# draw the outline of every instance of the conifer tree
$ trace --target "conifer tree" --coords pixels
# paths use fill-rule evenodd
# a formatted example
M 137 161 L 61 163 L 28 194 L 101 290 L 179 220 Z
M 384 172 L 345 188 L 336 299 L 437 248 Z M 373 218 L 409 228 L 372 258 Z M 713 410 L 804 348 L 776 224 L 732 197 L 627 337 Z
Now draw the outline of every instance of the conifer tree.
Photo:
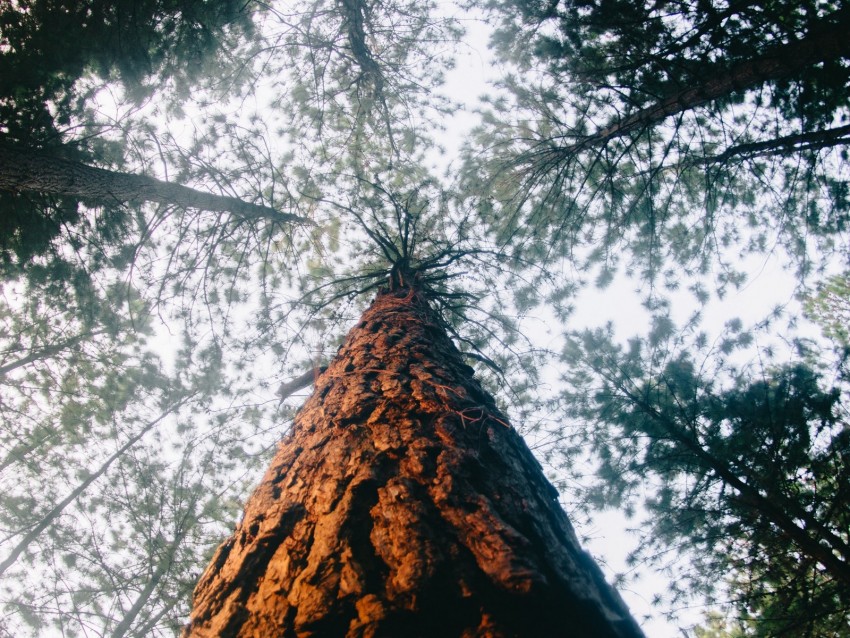
M 847 70 L 846 9 L 836 2 L 665 2 L 492 0 L 497 62 L 513 69 L 469 144 L 465 166 L 440 177 L 432 169 L 445 124 L 458 107 L 441 89 L 442 77 L 463 59 L 457 48 L 463 21 L 430 0 L 317 0 L 242 2 L 16 0 L 0 8 L 0 208 L 0 635 L 174 636 L 184 630 L 198 573 L 230 530 L 281 436 L 284 442 L 234 534 L 221 547 L 198 588 L 189 633 L 238 631 L 335 633 L 517 635 L 639 635 L 640 630 L 584 552 L 520 433 L 560 490 L 575 527 L 599 494 L 566 480 L 591 448 L 597 465 L 616 468 L 606 448 L 593 437 L 638 426 L 658 435 L 647 415 L 569 385 L 598 382 L 598 370 L 559 342 L 582 284 L 596 274 L 603 285 L 627 262 L 654 312 L 667 306 L 658 281 L 673 289 L 687 281 L 700 301 L 743 281 L 735 267 L 742 252 L 772 250 L 774 230 L 805 276 L 810 258 L 847 250 Z M 829 455 L 800 436 L 775 448 L 794 455 L 791 467 L 837 468 L 812 497 L 809 478 L 783 477 L 783 533 L 797 535 L 797 546 L 750 516 L 727 528 L 701 521 L 733 549 L 742 548 L 744 525 L 755 531 L 752 577 L 735 580 L 762 596 L 746 629 L 780 609 L 797 614 L 781 627 L 799 627 L 812 599 L 831 623 L 846 609 L 836 586 L 848 544 L 836 506 L 846 494 L 846 440 L 837 436 Z M 677 392 L 651 394 L 674 418 L 694 416 L 671 408 L 715 409 L 711 417 L 687 421 L 727 433 L 740 405 L 774 405 L 784 386 L 815 402 L 818 419 L 784 419 L 797 434 L 826 423 L 817 444 L 841 427 L 823 381 L 785 383 L 786 366 L 688 402 Z M 755 474 L 768 470 L 770 456 L 747 434 L 717 439 L 746 471 L 740 449 L 757 448 Z M 623 483 L 661 502 L 674 494 L 634 474 L 606 477 L 612 491 Z M 654 540 L 700 543 L 668 515 Z M 202 214 L 190 184 L 202 192 L 244 196 Z M 80 180 L 53 187 L 43 179 L 54 161 Z M 657 359 L 647 371 L 637 354 L 633 377 L 657 391 Z M 668 466 L 688 456 L 662 436 L 646 452 L 670 452 Z M 316 389 L 289 432 L 299 389 L 315 380 Z M 831 535 L 793 530 L 801 512 Z M 759 433 L 789 412 L 755 414 Z M 829 324 L 841 304 L 811 310 Z M 803 548 L 814 553 L 799 570 L 790 559 Z M 673 578 L 670 584 L 705 593 L 697 581 Z M 677 381 L 711 385 L 678 367 Z M 707 550 L 698 565 L 729 566 Z M 729 512 L 742 513 L 733 488 Z M 616 349 L 603 339 L 594 355 Z
M 218 549 L 196 589 L 194 606 L 185 637 L 242 636 L 526 636 L 637 637 L 643 635 L 623 604 L 579 542 L 538 462 L 467 366 L 448 337 L 442 318 L 429 306 L 427 286 L 420 284 L 421 273 L 401 262 L 392 269 L 388 289 L 381 290 L 325 370 L 315 378 L 313 394 L 300 411 L 233 534 Z
M 764 252 L 768 246 L 782 245 L 804 275 L 827 256 L 845 228 L 848 208 L 847 181 L 841 169 L 848 142 L 848 48 L 843 34 L 850 24 L 850 11 L 839 2 L 623 2 L 616 0 L 538 3 L 521 0 L 481 0 L 498 26 L 492 43 L 511 65 L 467 154 L 467 190 L 502 235 L 519 244 L 530 259 L 571 252 L 587 267 L 600 267 L 603 282 L 620 267 L 674 287 L 714 269 L 731 245 L 739 252 Z M 739 281 L 739 273 L 728 267 L 719 289 Z

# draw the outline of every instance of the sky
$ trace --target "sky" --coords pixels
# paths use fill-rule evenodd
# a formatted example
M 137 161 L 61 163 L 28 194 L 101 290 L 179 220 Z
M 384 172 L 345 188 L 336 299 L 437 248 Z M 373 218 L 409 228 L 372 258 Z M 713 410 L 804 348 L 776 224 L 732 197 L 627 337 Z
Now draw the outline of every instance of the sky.
M 578 528 L 579 535 L 587 540 L 585 547 L 601 565 L 610 581 L 618 572 L 637 576 L 619 591 L 635 616 L 639 618 L 646 635 L 658 638 L 680 638 L 693 635 L 689 629 L 703 621 L 704 606 L 699 600 L 676 608 L 676 621 L 668 620 L 652 602 L 653 598 L 665 592 L 667 577 L 646 567 L 629 568 L 626 560 L 638 537 L 628 531 L 640 521 L 640 512 L 631 520 L 616 510 L 594 514 L 590 524 Z M 702 316 L 700 327 L 714 339 L 722 334 L 728 319 L 738 317 L 746 327 L 761 322 L 774 308 L 784 307 L 789 316 L 801 317 L 801 305 L 796 296 L 797 279 L 779 252 L 739 260 L 739 256 L 731 255 L 733 262 L 748 274 L 746 283 L 738 289 L 730 288 L 722 299 L 716 295 L 700 309 Z M 435 159 L 435 165 L 443 167 L 457 156 L 465 137 L 477 121 L 475 110 L 480 98 L 493 91 L 491 83 L 498 79 L 500 72 L 487 48 L 488 29 L 482 21 L 471 20 L 464 23 L 467 31 L 457 58 L 457 67 L 447 76 L 446 93 L 464 105 L 449 121 L 445 135 L 438 140 L 447 150 L 446 155 Z M 651 317 L 644 304 L 647 294 L 646 285 L 621 273 L 603 290 L 590 285 L 585 287 L 575 300 L 575 310 L 569 321 L 568 329 L 596 328 L 612 322 L 617 339 L 623 342 L 635 335 L 647 333 Z M 676 325 L 683 326 L 698 307 L 692 294 L 683 290 L 671 295 L 671 317 Z M 542 347 L 551 347 L 558 342 L 558 335 L 544 329 L 537 333 Z M 819 329 L 804 322 L 795 333 L 816 339 L 820 336 Z M 541 326 L 555 326 L 559 323 L 541 309 L 537 323 Z M 450 176 L 452 172 L 450 165 L 445 172 Z
M 477 119 L 475 111 L 479 98 L 491 90 L 490 83 L 498 78 L 500 70 L 495 67 L 487 48 L 487 31 L 482 23 L 473 19 L 465 22 L 467 36 L 457 55 L 457 67 L 448 76 L 445 92 L 464 106 L 451 117 L 439 139 L 446 150 L 446 154 L 430 156 L 434 164 L 450 181 L 452 172 L 451 162 L 457 158 L 461 144 Z M 776 305 L 789 307 L 791 315 L 800 315 L 799 304 L 795 297 L 796 280 L 785 268 L 782 257 L 774 253 L 768 257 L 751 258 L 744 265 L 751 278 L 739 290 L 730 290 L 723 299 L 715 298 L 703 309 L 703 327 L 716 337 L 730 317 L 740 317 L 745 324 L 759 321 Z M 640 283 L 621 274 L 602 290 L 587 285 L 575 301 L 575 309 L 567 329 L 595 328 L 612 321 L 618 340 L 646 332 L 650 317 L 643 304 L 647 291 Z M 651 604 L 652 597 L 663 592 L 667 578 L 640 569 L 640 575 L 620 591 L 636 617 L 651 616 L 643 625 L 647 635 L 660 638 L 681 638 L 684 628 L 700 621 L 702 608 L 682 609 L 678 622 L 667 622 Z M 587 547 L 609 576 L 627 570 L 626 558 L 636 539 L 627 530 L 636 523 L 617 512 L 607 512 L 595 516 L 590 523 L 579 528 L 579 535 L 588 538 Z M 160 354 L 166 363 L 173 360 L 173 355 L 180 346 L 179 331 L 170 331 L 165 322 L 158 326 Z M 674 296 L 671 308 L 674 321 L 679 324 L 685 322 L 696 307 L 693 297 L 686 290 Z M 550 331 L 534 329 L 535 335 L 542 347 L 557 349 L 561 337 L 558 328 Z M 558 322 L 542 309 L 525 324 L 541 327 L 557 326 Z M 261 110 L 263 97 L 258 96 L 250 107 Z M 447 11 L 455 11 L 455 3 L 444 3 Z M 273 371 L 285 381 L 285 372 L 278 368 Z M 308 390 L 293 398 L 293 402 L 300 402 Z M 546 374 L 557 377 L 557 370 L 551 369 Z

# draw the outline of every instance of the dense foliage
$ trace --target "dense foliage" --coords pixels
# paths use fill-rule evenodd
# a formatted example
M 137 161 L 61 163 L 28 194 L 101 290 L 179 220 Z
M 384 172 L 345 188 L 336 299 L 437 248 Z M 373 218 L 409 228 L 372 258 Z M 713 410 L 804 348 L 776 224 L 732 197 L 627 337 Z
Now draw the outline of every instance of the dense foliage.
M 222 2 L 189 2 L 178 0 L 154 0 L 108 2 L 97 0 L 70 2 L 63 0 L 16 0 L 0 7 L 0 31 L 2 35 L 0 55 L 0 118 L 4 139 L 32 145 L 54 146 L 66 142 L 75 119 L 92 84 L 79 84 L 82 77 L 93 76 L 101 80 L 118 78 L 137 101 L 165 88 L 169 80 L 184 96 L 196 80 L 214 68 L 207 58 L 222 45 L 226 28 L 250 29 L 252 23 L 243 3 L 233 0 Z
M 823 390 L 820 375 L 803 362 L 735 373 L 716 358 L 694 359 L 698 349 L 674 354 L 644 340 L 633 340 L 626 349 L 615 345 L 604 331 L 588 331 L 571 341 L 568 357 L 584 361 L 583 371 L 571 376 L 563 400 L 569 411 L 582 420 L 595 422 L 590 439 L 598 480 L 589 484 L 580 500 L 599 506 L 615 506 L 646 513 L 640 547 L 631 560 L 653 559 L 675 571 L 674 592 L 684 599 L 699 590 L 722 598 L 729 594 L 740 618 L 757 620 L 745 636 L 841 636 L 847 631 L 850 541 L 847 514 L 850 509 L 850 429 L 839 386 Z M 680 556 L 688 556 L 685 568 Z
M 635 3 L 606 0 L 541 3 L 516 0 L 486 2 L 497 25 L 496 49 L 514 64 L 467 153 L 469 176 L 464 187 L 477 195 L 480 209 L 512 244 L 537 260 L 568 250 L 584 265 L 598 265 L 604 280 L 621 265 L 673 287 L 692 274 L 704 280 L 727 257 L 726 269 L 715 279 L 720 288 L 740 279 L 728 255 L 783 246 L 804 275 L 845 241 L 848 205 L 844 150 L 848 135 L 846 41 L 848 9 L 831 2 L 667 2 Z
M 646 518 L 643 562 L 682 548 L 687 560 L 674 566 L 673 593 L 732 604 L 740 635 L 840 635 L 847 632 L 848 447 L 844 363 L 846 279 L 836 275 L 814 286 L 820 266 L 846 270 L 848 94 L 847 8 L 833 2 L 662 2 L 489 0 L 454 11 L 435 2 L 348 0 L 238 2 L 14 0 L 0 4 L 0 147 L 32 150 L 112 170 L 151 175 L 309 219 L 303 224 L 182 207 L 0 189 L 0 635 L 173 636 L 185 620 L 194 579 L 235 518 L 300 396 L 281 402 L 273 390 L 333 356 L 340 337 L 387 277 L 420 277 L 475 372 L 528 435 L 576 512 L 618 506 Z M 678 340 L 665 312 L 695 301 L 666 295 L 686 286 L 701 305 L 745 282 L 741 255 L 777 253 L 799 273 L 808 313 L 839 346 L 809 350 L 743 369 L 733 359 L 753 360 L 753 343 L 794 342 L 796 326 L 769 322 L 753 333 L 734 327 L 715 347 Z M 435 172 L 443 126 L 459 109 L 440 86 L 457 61 L 462 22 L 480 8 L 494 31 L 493 51 L 503 73 L 460 160 L 442 177 Z M 626 345 L 605 331 L 569 334 L 571 313 L 587 280 L 605 284 L 625 273 L 642 286 L 656 329 Z M 725 630 L 717 616 L 702 631 Z
M 165 105 L 173 97 L 186 98 L 191 87 L 211 74 L 226 75 L 228 68 L 225 47 L 233 45 L 234 38 L 251 33 L 252 21 L 242 2 L 126 1 L 122 2 L 43 0 L 21 0 L 0 6 L 0 146 L 46 152 L 56 157 L 91 162 L 104 166 L 125 167 L 129 159 L 121 122 L 103 115 L 97 96 L 104 91 L 126 94 L 128 108 L 154 98 Z M 4 270 L 23 267 L 36 255 L 48 253 L 56 237 L 73 245 L 88 234 L 79 198 L 31 192 L 4 192 L 0 193 L 0 265 Z M 92 240 L 111 242 L 133 222 L 119 204 L 107 205 L 99 219 Z

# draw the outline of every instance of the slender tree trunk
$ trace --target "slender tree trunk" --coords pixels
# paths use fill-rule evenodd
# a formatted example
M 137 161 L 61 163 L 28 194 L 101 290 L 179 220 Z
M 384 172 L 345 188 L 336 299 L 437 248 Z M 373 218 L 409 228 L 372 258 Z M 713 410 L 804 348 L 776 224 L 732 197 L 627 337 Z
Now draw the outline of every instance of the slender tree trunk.
M 643 636 L 617 593 L 606 583 L 597 565 L 582 549 L 553 489 L 530 451 L 474 377 L 421 293 L 404 288 L 379 294 L 315 384 L 314 393 L 301 410 L 232 536 L 220 546 L 195 590 L 194 608 L 183 638 L 196 637 L 455 637 L 562 636 L 595 638 Z
M 16 360 L 0 365 L 0 378 L 4 377 L 10 372 L 16 369 L 38 360 L 51 357 L 85 340 L 101 334 L 105 331 L 89 331 L 78 334 L 72 337 L 57 343 L 44 345 L 41 349 L 33 349 L 26 355 Z
M 588 148 L 602 146 L 611 140 L 643 128 L 656 125 L 670 116 L 691 110 L 706 103 L 738 93 L 769 82 L 792 77 L 819 63 L 847 58 L 850 54 L 850 40 L 847 36 L 850 28 L 850 8 L 843 8 L 816 24 L 804 38 L 769 48 L 760 56 L 744 61 L 724 70 L 720 74 L 708 77 L 696 85 L 670 95 L 654 104 L 639 110 L 577 142 L 558 149 L 559 154 L 571 155 Z
M 246 202 L 234 197 L 215 195 L 177 184 L 158 180 L 148 176 L 124 173 L 97 168 L 78 162 L 38 153 L 31 153 L 0 146 L 0 190 L 27 191 L 70 196 L 102 202 L 153 202 L 215 212 L 225 212 L 247 219 L 268 219 L 280 222 L 313 223 L 299 216 L 280 212 L 271 207 Z
M 111 634 L 111 638 L 123 638 L 127 635 L 138 616 L 150 599 L 166 574 L 173 568 L 174 560 L 178 548 L 195 523 L 187 521 L 188 516 L 184 515 L 184 519 L 178 532 L 172 540 L 164 556 L 160 558 L 144 587 L 135 600 Z M 143 636 L 148 634 L 140 632 L 136 635 Z

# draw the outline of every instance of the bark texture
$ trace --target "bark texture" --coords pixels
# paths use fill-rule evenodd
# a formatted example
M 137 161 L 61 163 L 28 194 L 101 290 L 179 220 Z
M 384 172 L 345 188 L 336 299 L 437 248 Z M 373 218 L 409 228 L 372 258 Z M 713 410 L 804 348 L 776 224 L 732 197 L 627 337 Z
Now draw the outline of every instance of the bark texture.
M 616 592 L 606 583 L 598 567 L 581 548 L 553 489 L 528 449 L 472 375 L 427 302 L 412 288 L 379 294 L 315 384 L 314 393 L 301 410 L 232 536 L 219 547 L 195 591 L 194 608 L 183 638 L 196 637 L 514 637 L 637 637 L 643 635 Z
M 305 218 L 281 212 L 271 207 L 246 202 L 234 197 L 215 195 L 177 184 L 158 180 L 148 176 L 124 173 L 102 169 L 74 161 L 42 154 L 28 152 L 0 146 L 0 190 L 29 191 L 76 197 L 103 202 L 150 202 L 175 205 L 214 212 L 227 212 L 246 219 L 268 219 L 280 222 L 312 223 Z

